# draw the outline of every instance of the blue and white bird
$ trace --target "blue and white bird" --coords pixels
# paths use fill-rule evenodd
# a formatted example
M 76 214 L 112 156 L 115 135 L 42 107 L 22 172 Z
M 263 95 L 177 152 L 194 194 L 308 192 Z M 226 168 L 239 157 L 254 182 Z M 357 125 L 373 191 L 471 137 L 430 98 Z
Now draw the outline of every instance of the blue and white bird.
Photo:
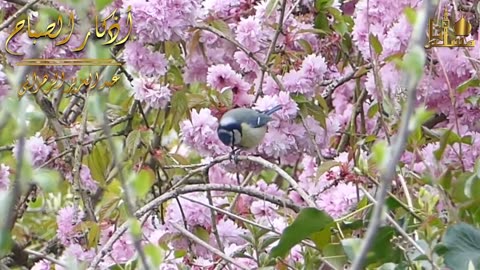
M 264 111 L 259 111 L 248 108 L 237 108 L 227 111 L 220 120 L 217 132 L 219 138 L 225 145 L 242 149 L 247 150 L 255 147 L 261 143 L 266 133 L 268 122 L 272 120 L 271 115 L 282 108 L 280 104 L 271 109 Z

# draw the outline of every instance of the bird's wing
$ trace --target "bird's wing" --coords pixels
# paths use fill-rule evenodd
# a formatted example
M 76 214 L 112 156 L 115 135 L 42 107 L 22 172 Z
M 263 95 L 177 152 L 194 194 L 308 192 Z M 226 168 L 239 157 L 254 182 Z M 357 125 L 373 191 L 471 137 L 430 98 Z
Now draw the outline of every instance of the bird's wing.
M 264 126 L 272 119 L 269 115 L 258 113 L 257 116 L 248 121 L 248 123 L 251 127 L 256 128 Z

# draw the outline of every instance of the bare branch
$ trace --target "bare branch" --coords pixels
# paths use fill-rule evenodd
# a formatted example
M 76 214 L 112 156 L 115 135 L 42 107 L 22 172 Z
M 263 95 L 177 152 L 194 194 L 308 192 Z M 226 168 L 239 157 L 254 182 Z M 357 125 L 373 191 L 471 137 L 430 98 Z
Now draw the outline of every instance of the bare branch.
M 187 237 L 191 239 L 198 244 L 204 247 L 209 251 L 227 261 L 241 268 L 242 269 L 248 270 L 249 268 L 237 262 L 232 258 L 226 255 L 217 249 L 213 247 L 195 235 L 184 228 L 172 222 L 172 226 L 183 234 Z
M 7 27 L 12 23 L 23 13 L 39 1 L 40 0 L 31 0 L 24 6 L 20 9 L 14 14 L 4 21 L 0 26 L 0 31 L 1 31 Z
M 283 26 L 286 8 L 286 6 L 287 0 L 283 0 L 281 5 L 279 18 L 278 25 L 271 43 L 266 55 L 264 65 L 265 69 L 262 68 L 262 71 L 260 79 L 258 91 L 256 93 L 253 103 L 257 103 L 256 102 L 262 93 L 263 84 L 265 76 L 265 72 L 267 71 L 268 63 L 271 56 L 274 51 L 276 44 L 280 34 L 281 33 L 283 32 Z
M 403 79 L 406 84 L 407 96 L 406 105 L 404 109 L 398 134 L 392 146 L 391 153 L 388 157 L 385 167 L 380 176 L 380 185 L 378 193 L 376 195 L 376 201 L 367 231 L 360 250 L 352 265 L 352 270 L 357 270 L 364 269 L 363 265 L 367 254 L 372 244 L 382 220 L 382 216 L 384 208 L 386 196 L 391 185 L 392 181 L 396 174 L 396 168 L 397 164 L 400 159 L 405 147 L 410 132 L 409 128 L 410 120 L 413 114 L 415 108 L 416 94 L 416 87 L 420 78 L 415 79 L 410 73 L 406 72 Z M 428 15 L 433 7 L 431 0 L 423 1 L 422 10 L 418 13 L 417 20 L 412 36 L 410 47 L 424 49 L 426 37 L 424 33 L 428 22 Z
M 169 191 L 154 199 L 136 211 L 135 215 L 137 218 L 146 216 L 151 211 L 163 203 L 171 199 L 178 197 L 179 195 L 197 192 L 212 191 L 221 191 L 239 193 L 244 194 L 267 201 L 274 204 L 284 207 L 286 207 L 296 212 L 299 212 L 299 207 L 289 200 L 288 200 L 264 193 L 255 188 L 221 184 L 202 184 L 198 185 L 192 185 L 179 188 L 178 189 Z M 118 228 L 97 254 L 91 263 L 89 269 L 95 269 L 103 256 L 121 236 L 128 228 L 128 224 L 126 222 L 121 225 Z
M 40 257 L 41 258 L 49 261 L 64 268 L 68 268 L 67 266 L 58 260 L 50 256 L 49 256 L 37 251 L 28 249 L 24 249 L 24 251 L 28 254 L 30 254 L 36 257 Z

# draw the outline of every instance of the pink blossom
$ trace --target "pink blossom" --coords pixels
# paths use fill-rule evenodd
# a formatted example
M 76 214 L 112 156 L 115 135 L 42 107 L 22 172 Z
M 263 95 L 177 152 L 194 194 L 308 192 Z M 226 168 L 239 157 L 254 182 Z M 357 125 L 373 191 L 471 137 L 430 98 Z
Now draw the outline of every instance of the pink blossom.
M 102 265 L 104 269 L 113 265 L 118 264 L 126 263 L 132 259 L 135 253 L 135 249 L 133 245 L 133 240 L 128 232 L 126 232 L 114 243 L 110 252 L 108 256 L 105 256 Z M 104 245 L 115 231 L 117 226 L 112 225 L 101 231 L 100 241 L 100 245 Z
M 144 47 L 140 42 L 135 41 L 129 42 L 125 45 L 124 58 L 129 69 L 137 72 L 141 75 L 148 77 L 156 77 L 165 75 L 167 69 L 168 63 L 166 59 L 164 54 L 158 52 L 154 52 L 148 48 Z
M 195 260 L 193 263 L 193 270 L 198 270 L 209 269 L 207 268 L 212 267 L 215 265 L 213 261 L 200 257 L 196 259 Z
M 186 83 L 203 82 L 206 80 L 208 70 L 208 66 L 206 61 L 204 57 L 199 53 L 194 53 L 190 55 L 186 58 L 186 62 L 185 66 L 183 70 L 184 74 L 184 80 Z
M 166 108 L 170 100 L 172 94 L 170 89 L 166 86 L 160 84 L 159 80 L 154 77 L 149 78 L 142 76 L 134 79 L 132 83 L 134 90 L 134 98 L 140 101 L 145 102 L 153 108 L 157 109 L 161 109 Z
M 208 172 L 209 174 L 209 178 L 211 183 L 226 184 L 237 184 L 237 179 L 236 174 L 228 172 L 221 166 L 221 165 L 217 164 L 210 168 Z M 241 175 L 240 177 L 240 181 L 241 181 L 243 177 Z
M 228 1 L 220 0 L 206 0 L 203 2 L 203 6 L 205 10 L 214 14 L 221 17 L 225 17 L 229 15 L 232 8 L 236 7 L 240 4 L 240 0 L 226 0 Z
M 269 220 L 273 219 L 278 215 L 275 210 L 278 210 L 278 205 L 276 205 L 266 201 L 261 201 L 257 200 L 252 203 L 250 207 L 250 210 L 257 220 Z
M 262 36 L 262 32 L 261 25 L 260 21 L 253 16 L 248 17 L 240 20 L 236 29 L 236 39 L 249 50 L 252 52 L 255 52 L 259 50 L 261 46 Z
M 79 176 L 81 184 L 83 189 L 88 191 L 93 194 L 97 191 L 98 187 L 98 183 L 92 178 L 91 172 L 88 166 L 82 164 L 80 168 L 80 174 Z M 71 172 L 67 172 L 65 176 L 65 177 L 73 186 L 74 182 L 74 176 Z
M 294 150 L 295 138 L 285 133 L 280 129 L 271 127 L 265 135 L 263 142 L 258 146 L 259 151 L 271 157 L 278 158 L 281 156 L 286 154 L 290 151 Z
M 267 184 L 264 180 L 260 180 L 256 183 L 258 190 L 267 194 L 279 197 L 283 197 L 285 194 L 285 192 L 279 188 L 276 184 L 272 183 L 273 184 Z
M 280 91 L 280 89 L 278 85 L 272 77 L 268 76 L 267 75 L 264 79 L 262 91 L 265 95 L 275 95 L 279 93 Z
M 223 245 L 235 244 L 239 245 L 247 243 L 246 242 L 244 238 L 241 238 L 247 234 L 246 230 L 241 228 L 231 220 L 229 219 L 221 219 L 217 224 L 217 230 L 219 235 L 222 240 Z M 212 234 L 211 236 L 211 241 L 212 243 L 216 243 L 216 239 Z
M 327 65 L 326 65 L 324 57 L 320 55 L 311 54 L 306 57 L 303 62 L 300 70 L 305 77 L 315 82 L 319 82 L 323 80 L 324 74 L 326 73 L 327 69 Z
M 224 154 L 230 151 L 230 148 L 224 145 L 219 139 L 217 133 L 218 121 L 211 113 L 209 109 L 204 108 L 199 111 L 193 110 L 191 113 L 191 120 L 184 120 L 180 125 L 181 132 L 185 143 L 196 150 L 202 155 L 207 156 L 214 156 Z
M 31 269 L 32 270 L 50 270 L 51 268 L 51 262 L 45 259 L 43 259 L 35 263 Z
M 301 71 L 293 70 L 283 76 L 283 81 L 285 88 L 288 92 L 304 94 L 305 96 L 309 97 L 313 96 L 314 92 L 314 86 L 312 80 L 306 77 L 306 75 Z
M 257 71 L 259 70 L 259 66 L 258 65 L 252 58 L 253 57 L 248 56 L 245 52 L 241 51 L 237 51 L 236 53 L 235 51 L 234 57 L 236 61 L 244 72 Z
M 155 0 L 148 2 L 136 0 L 125 0 L 123 7 L 132 6 L 132 14 L 135 14 L 135 23 L 133 25 L 133 31 L 140 42 L 155 44 L 161 41 L 171 40 L 176 41 L 185 37 L 187 28 L 191 26 L 197 16 L 200 5 L 198 0 L 173 0 L 169 1 Z
M 13 65 L 25 58 L 28 58 L 32 56 L 32 50 L 29 49 L 33 46 L 31 40 L 28 36 L 26 30 L 25 32 L 19 33 L 12 38 L 8 44 L 8 50 L 19 54 L 23 54 L 22 56 L 12 55 L 6 51 L 6 42 L 0 42 L 0 51 L 4 55 L 8 64 Z M 11 25 L 12 29 L 8 31 L 0 31 L 0 40 L 6 41 L 13 29 L 14 24 Z
M 282 105 L 281 109 L 273 114 L 274 118 L 276 116 L 283 120 L 293 119 L 297 114 L 298 110 L 298 106 L 296 102 L 290 97 L 288 93 L 284 92 L 279 92 L 278 94 L 274 95 L 260 97 L 257 102 L 255 108 L 261 111 L 265 111 L 270 109 L 277 105 Z
M 53 148 L 51 145 L 47 145 L 44 139 L 40 135 L 40 133 L 36 133 L 36 134 L 25 141 L 24 150 L 24 156 L 26 156 L 32 161 L 32 166 L 37 167 L 41 165 L 46 162 L 52 152 Z M 16 159 L 18 159 L 18 148 L 19 146 L 17 141 L 12 151 Z
M 83 138 L 82 143 L 87 144 L 82 146 L 82 150 L 84 155 L 87 155 L 91 151 L 93 147 L 91 143 L 94 141 L 94 134 L 90 133 L 87 132 L 95 127 L 89 123 L 91 122 L 87 122 L 86 132 L 84 134 Z M 80 134 L 82 129 L 83 129 L 83 125 L 79 123 L 77 123 L 70 129 L 71 135 L 78 135 Z M 70 141 L 72 145 L 76 145 L 78 141 L 78 136 L 74 136 L 74 137 L 70 139 Z
M 0 191 L 4 190 L 8 190 L 10 182 L 9 176 L 10 174 L 10 167 L 5 165 L 6 164 L 0 164 Z
M 56 219 L 58 228 L 57 229 L 57 235 L 61 243 L 66 246 L 70 245 L 74 242 L 72 241 L 74 237 L 79 236 L 79 233 L 75 231 L 75 227 L 79 224 L 84 215 L 82 211 L 77 211 L 75 220 L 75 211 L 72 206 L 68 206 L 59 210 Z
M 82 264 L 85 265 L 90 262 L 92 261 L 96 254 L 94 249 L 87 250 L 78 244 L 72 244 L 65 249 L 60 259 L 61 262 L 62 260 L 65 264 L 69 264 L 67 262 L 71 261 L 72 260 L 78 264 Z M 55 269 L 63 270 L 67 270 L 68 269 L 61 266 L 57 265 L 56 264 Z
M 242 80 L 241 76 L 235 72 L 229 64 L 220 64 L 218 65 L 210 66 L 208 70 L 207 83 L 213 88 L 220 90 L 226 87 L 236 88 L 236 92 L 247 92 L 250 88 L 249 84 Z
M 193 230 L 194 226 L 200 226 L 208 230 L 211 226 L 211 214 L 210 209 L 206 207 L 194 202 L 179 198 L 180 206 L 176 200 L 171 202 L 167 208 L 166 213 L 166 219 L 170 221 L 165 227 L 172 231 L 176 231 L 177 230 L 168 224 L 175 223 L 184 226 L 184 221 L 188 226 L 189 230 Z M 196 201 L 199 201 L 205 204 L 209 204 L 207 199 L 205 195 L 200 193 L 191 193 L 184 196 L 192 199 Z M 182 210 L 185 217 L 185 222 L 182 214 Z
M 341 217 L 351 211 L 352 206 L 354 206 L 357 202 L 357 187 L 353 184 L 347 184 L 341 183 L 336 186 L 331 188 L 320 194 L 317 197 L 316 203 L 319 207 L 321 209 L 325 211 L 330 215 L 335 218 Z

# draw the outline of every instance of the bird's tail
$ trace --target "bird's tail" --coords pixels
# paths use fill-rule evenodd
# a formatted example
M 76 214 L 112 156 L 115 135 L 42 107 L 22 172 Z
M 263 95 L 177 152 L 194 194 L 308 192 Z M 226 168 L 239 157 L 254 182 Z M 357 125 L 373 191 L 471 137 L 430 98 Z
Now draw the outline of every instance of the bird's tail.
M 281 109 L 282 109 L 282 105 L 276 105 L 276 106 L 270 109 L 263 112 L 264 114 L 271 115 L 277 111 Z

